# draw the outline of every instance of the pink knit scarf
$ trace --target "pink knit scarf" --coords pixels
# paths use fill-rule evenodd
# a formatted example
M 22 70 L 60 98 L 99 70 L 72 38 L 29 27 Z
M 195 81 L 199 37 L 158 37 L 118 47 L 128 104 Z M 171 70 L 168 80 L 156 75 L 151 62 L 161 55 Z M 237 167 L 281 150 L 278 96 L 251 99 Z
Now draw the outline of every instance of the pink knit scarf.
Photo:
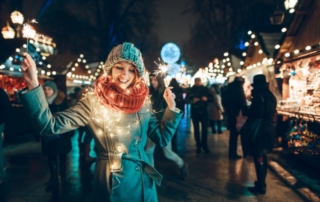
M 116 84 L 106 75 L 102 75 L 96 82 L 95 87 L 95 92 L 96 94 L 104 105 L 109 108 L 120 111 L 124 113 L 129 114 L 134 113 L 139 111 L 143 105 L 145 100 L 149 93 L 149 89 L 144 80 L 145 79 L 140 79 L 137 83 L 127 89 L 123 89 Z

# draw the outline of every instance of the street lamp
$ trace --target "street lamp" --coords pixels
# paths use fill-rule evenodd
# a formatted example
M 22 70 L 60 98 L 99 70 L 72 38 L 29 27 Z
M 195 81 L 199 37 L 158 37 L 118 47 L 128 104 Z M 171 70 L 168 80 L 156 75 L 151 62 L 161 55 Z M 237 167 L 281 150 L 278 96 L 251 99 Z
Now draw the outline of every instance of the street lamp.
M 13 11 L 10 16 L 12 22 L 15 26 L 16 32 L 10 27 L 8 21 L 6 26 L 2 28 L 2 32 L 3 38 L 8 39 L 12 39 L 16 36 L 18 38 L 20 38 L 21 28 L 24 20 L 24 16 L 18 11 Z
M 287 10 L 294 9 L 296 5 L 298 2 L 298 0 L 285 0 L 284 4 L 286 9 Z
M 17 24 L 22 25 L 24 20 L 24 16 L 18 11 L 16 11 L 18 10 L 14 11 L 11 13 L 11 17 L 10 15 L 13 24 Z
M 284 19 L 284 13 L 285 12 L 281 11 L 278 7 L 270 17 L 271 24 L 278 25 L 282 24 Z
M 4 39 L 13 39 L 15 35 L 15 33 L 14 29 L 10 27 L 9 22 L 8 24 L 8 21 L 6 26 L 2 28 L 2 34 Z

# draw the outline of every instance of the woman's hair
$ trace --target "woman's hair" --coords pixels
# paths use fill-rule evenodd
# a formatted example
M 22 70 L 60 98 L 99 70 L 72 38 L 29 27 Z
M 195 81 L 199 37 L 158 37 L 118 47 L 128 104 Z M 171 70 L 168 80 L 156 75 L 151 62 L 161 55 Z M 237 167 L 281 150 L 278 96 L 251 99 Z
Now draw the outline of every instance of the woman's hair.
M 157 79 L 158 83 L 158 87 L 156 90 L 150 83 L 150 94 L 152 94 L 156 91 L 162 89 L 164 89 L 165 88 L 164 77 L 160 75 L 156 75 L 152 73 L 149 75 L 150 82 L 151 84 L 151 77 L 155 77 Z

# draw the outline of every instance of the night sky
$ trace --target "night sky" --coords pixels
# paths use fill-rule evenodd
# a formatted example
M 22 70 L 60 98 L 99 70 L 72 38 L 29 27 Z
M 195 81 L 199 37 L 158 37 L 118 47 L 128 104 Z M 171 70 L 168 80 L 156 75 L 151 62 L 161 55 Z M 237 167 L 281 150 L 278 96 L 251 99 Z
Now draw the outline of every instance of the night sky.
M 158 22 L 157 31 L 160 39 L 161 45 L 162 45 L 168 42 L 172 42 L 177 44 L 180 48 L 189 40 L 190 36 L 190 30 L 194 23 L 195 19 L 193 15 L 189 13 L 185 14 L 181 13 L 185 10 L 188 2 L 187 0 L 161 0 L 158 5 L 159 20 Z

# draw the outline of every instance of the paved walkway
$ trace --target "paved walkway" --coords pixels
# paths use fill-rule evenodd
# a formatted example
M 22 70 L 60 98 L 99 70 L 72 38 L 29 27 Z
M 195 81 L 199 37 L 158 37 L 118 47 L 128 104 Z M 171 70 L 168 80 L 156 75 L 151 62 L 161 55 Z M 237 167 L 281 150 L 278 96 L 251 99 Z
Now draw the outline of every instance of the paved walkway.
M 178 153 L 189 163 L 190 175 L 186 181 L 179 180 L 179 171 L 175 164 L 164 158 L 162 154 L 161 149 L 157 149 L 155 155 L 155 166 L 164 176 L 162 186 L 158 188 L 159 201 L 179 201 L 183 202 L 192 201 L 210 202 L 239 201 L 251 202 L 255 201 L 280 202 L 298 202 L 303 201 L 300 197 L 277 178 L 272 172 L 268 171 L 267 182 L 268 187 L 266 195 L 255 196 L 251 194 L 246 190 L 246 186 L 252 186 L 255 179 L 255 174 L 252 159 L 230 160 L 227 157 L 228 143 L 228 133 L 226 132 L 222 135 L 209 135 L 209 146 L 211 150 L 211 154 L 196 154 L 192 128 L 189 118 L 184 118 L 180 124 L 178 138 Z M 72 201 L 84 201 L 90 193 L 92 177 L 94 166 L 89 168 L 80 164 L 79 160 L 77 143 L 76 140 L 77 136 L 73 137 L 73 149 L 69 156 L 68 174 L 62 181 L 61 186 L 56 189 L 46 189 L 44 184 L 49 177 L 49 173 L 46 160 L 40 153 L 40 143 L 32 140 L 26 142 L 5 147 L 5 155 L 8 162 L 7 175 L 7 179 L 5 183 L 0 184 L 0 202 L 21 202 Z

